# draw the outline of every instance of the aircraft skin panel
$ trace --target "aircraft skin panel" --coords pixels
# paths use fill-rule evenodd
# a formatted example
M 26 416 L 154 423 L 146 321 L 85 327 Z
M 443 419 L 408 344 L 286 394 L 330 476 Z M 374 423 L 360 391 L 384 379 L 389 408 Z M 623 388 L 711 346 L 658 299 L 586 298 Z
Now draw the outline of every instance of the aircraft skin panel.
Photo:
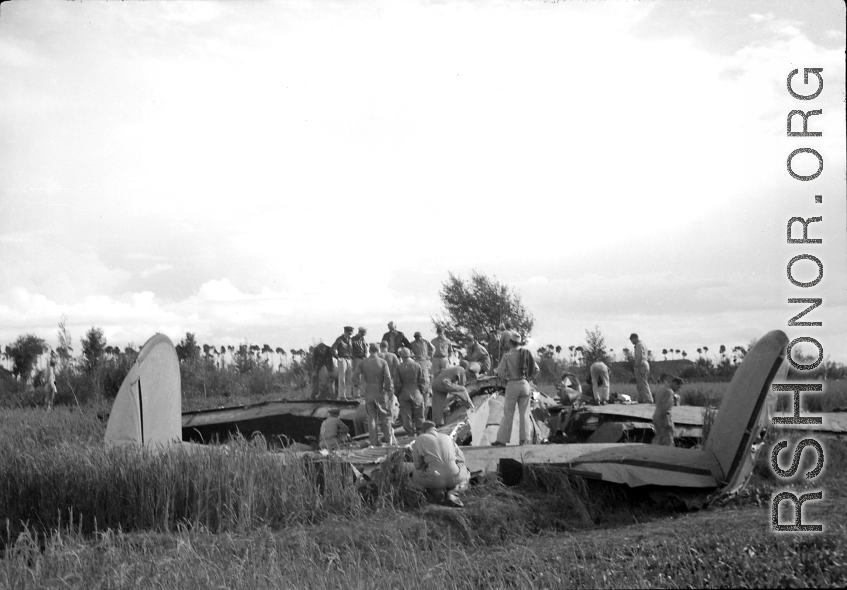
M 651 422 L 655 409 L 655 404 L 608 404 L 604 406 L 585 406 L 577 412 L 586 413 L 608 416 L 618 416 Z M 672 410 L 672 418 L 675 425 L 696 426 L 702 426 L 704 408 L 699 406 L 674 406 Z
M 298 416 L 313 417 L 323 419 L 329 416 L 329 408 L 338 406 L 341 410 L 340 418 L 348 420 L 352 420 L 358 408 L 359 404 L 355 402 L 342 402 L 331 400 L 318 400 L 316 401 L 273 401 L 250 405 L 183 413 L 181 419 L 181 427 L 195 427 L 232 422 L 258 419 L 279 414 L 290 414 Z

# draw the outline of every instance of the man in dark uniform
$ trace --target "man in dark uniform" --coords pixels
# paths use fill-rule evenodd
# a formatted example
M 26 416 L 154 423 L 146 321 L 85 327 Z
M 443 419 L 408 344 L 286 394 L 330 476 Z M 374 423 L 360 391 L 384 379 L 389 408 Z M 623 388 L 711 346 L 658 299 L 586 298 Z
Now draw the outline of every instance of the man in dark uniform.
M 410 343 L 402 332 L 398 331 L 395 326 L 394 322 L 389 322 L 387 326 L 389 330 L 383 336 L 381 340 L 388 343 L 388 351 L 392 353 L 397 354 L 398 349 L 401 347 L 409 347 Z

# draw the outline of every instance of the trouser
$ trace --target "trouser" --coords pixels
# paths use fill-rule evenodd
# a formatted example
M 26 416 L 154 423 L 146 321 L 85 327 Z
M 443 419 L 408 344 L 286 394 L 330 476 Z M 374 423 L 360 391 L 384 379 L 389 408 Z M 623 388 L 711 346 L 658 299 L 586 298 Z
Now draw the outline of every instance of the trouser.
M 438 426 L 444 425 L 444 412 L 447 402 L 447 398 L 448 394 L 454 394 L 461 398 L 469 408 L 473 406 L 466 388 L 457 384 L 450 382 L 433 385 L 432 408 L 432 420 Z
M 508 381 L 506 388 L 503 415 L 497 435 L 497 441 L 507 445 L 511 439 L 512 424 L 516 405 L 518 406 L 520 435 L 518 440 L 523 443 L 531 442 L 529 430 L 529 414 L 530 388 L 529 384 L 525 379 Z
M 610 385 L 600 385 L 596 383 L 593 384 L 594 400 L 596 402 L 607 402 L 609 398 L 610 390 Z
M 337 450 L 340 446 L 340 442 L 338 436 L 332 436 L 321 440 L 319 444 L 319 448 L 329 450 Z
M 428 467 L 425 471 L 416 470 L 411 463 L 406 463 L 413 472 L 411 482 L 414 487 L 425 489 L 443 489 L 448 492 L 456 492 L 461 491 L 467 487 L 470 479 L 470 473 L 466 466 L 462 464 L 457 464 L 458 469 L 458 473 L 451 473 L 452 470 L 448 467 L 432 469 Z
M 366 409 L 368 421 L 368 425 L 369 443 L 373 446 L 379 446 L 377 424 L 381 428 L 383 435 L 383 442 L 386 444 L 394 444 L 395 442 L 393 431 L 391 424 L 391 407 L 393 395 L 373 395 L 369 394 L 366 398 Z
M 668 416 L 653 417 L 654 433 L 652 444 L 670 446 L 674 446 L 673 430 L 674 426 L 671 416 L 667 415 Z
M 653 403 L 653 397 L 648 383 L 649 371 L 649 365 L 646 363 L 635 367 L 635 375 L 637 391 L 638 403 Z
M 400 414 L 400 418 L 407 435 L 414 436 L 418 434 L 424 417 L 424 397 L 416 387 L 413 391 L 401 391 L 399 398 Z
M 432 365 L 431 372 L 433 379 L 442 371 L 448 368 L 448 361 L 447 357 L 432 357 Z
M 338 388 L 337 397 L 347 399 L 352 396 L 352 363 L 350 358 L 339 357 L 337 362 L 338 376 Z
M 354 383 L 352 386 L 353 393 L 356 398 L 364 397 L 364 389 L 359 383 Z M 352 360 L 352 373 L 355 373 L 357 367 L 366 359 L 353 357 Z

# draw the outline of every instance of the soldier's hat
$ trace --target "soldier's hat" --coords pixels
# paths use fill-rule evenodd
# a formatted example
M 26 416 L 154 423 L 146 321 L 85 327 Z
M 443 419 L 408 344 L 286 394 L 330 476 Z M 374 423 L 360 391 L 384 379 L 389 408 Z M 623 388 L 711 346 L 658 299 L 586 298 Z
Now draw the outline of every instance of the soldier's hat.
M 334 407 L 333 407 L 328 410 L 329 415 L 333 417 L 338 417 L 340 414 L 340 408 Z

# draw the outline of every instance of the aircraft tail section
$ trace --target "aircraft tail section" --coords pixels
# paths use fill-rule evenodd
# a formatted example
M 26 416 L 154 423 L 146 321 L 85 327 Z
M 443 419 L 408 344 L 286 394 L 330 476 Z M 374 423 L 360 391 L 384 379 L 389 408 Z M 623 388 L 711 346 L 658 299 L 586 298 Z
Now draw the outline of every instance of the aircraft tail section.
M 156 334 L 144 344 L 136 361 L 123 381 L 112 408 L 106 430 L 105 439 L 107 443 L 120 445 L 135 444 L 151 447 L 165 445 L 181 441 L 181 388 L 179 363 L 174 346 L 167 336 Z
M 755 452 L 754 446 L 763 431 L 767 417 L 766 406 L 771 384 L 779 372 L 785 358 L 785 352 L 788 339 L 784 332 L 776 330 L 768 333 L 757 342 L 747 354 L 735 374 L 723 399 L 706 441 L 705 450 L 713 455 L 718 462 L 723 473 L 723 492 L 730 492 L 742 485 L 752 471 Z

